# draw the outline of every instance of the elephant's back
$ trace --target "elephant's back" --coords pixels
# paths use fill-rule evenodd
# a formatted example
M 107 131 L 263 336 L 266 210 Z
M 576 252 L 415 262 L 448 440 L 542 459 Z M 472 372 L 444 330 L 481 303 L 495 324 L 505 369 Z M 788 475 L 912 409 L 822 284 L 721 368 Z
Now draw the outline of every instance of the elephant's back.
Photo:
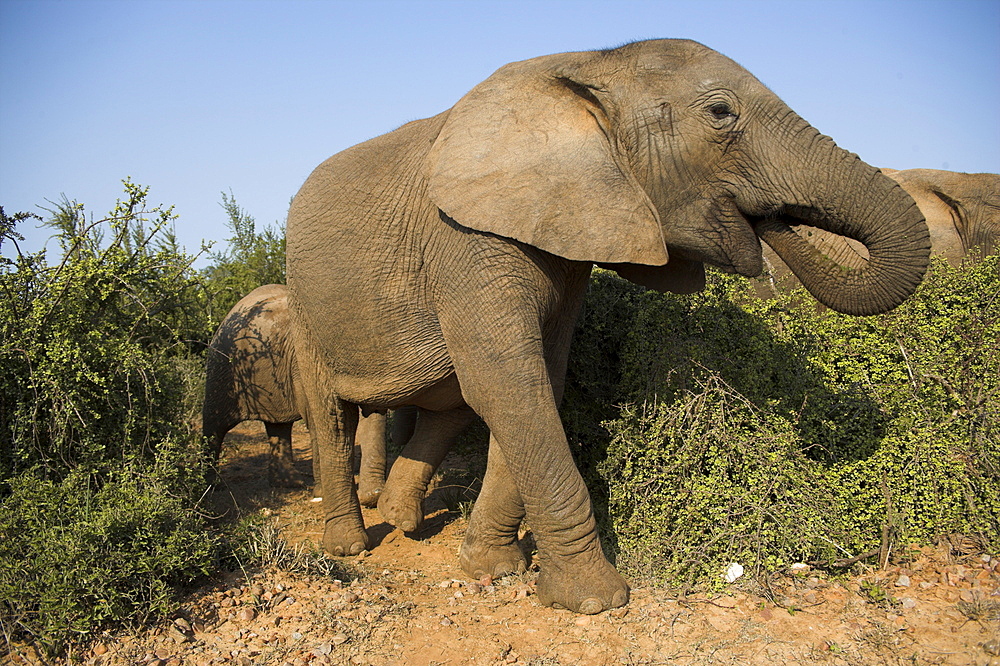
M 428 288 L 425 256 L 435 229 L 441 225 L 436 208 L 427 197 L 423 162 L 448 113 L 420 120 L 336 154 L 315 169 L 293 200 L 286 229 L 287 275 L 295 324 L 314 343 L 342 396 L 386 400 L 423 383 L 437 381 L 451 372 Z
M 286 285 L 263 285 L 241 299 L 224 318 L 210 343 L 206 360 L 206 397 L 203 415 L 206 430 L 227 429 L 244 420 L 258 420 L 274 422 L 291 422 L 302 417 L 297 407 L 292 377 L 293 355 L 291 345 L 291 324 L 288 308 L 288 291 Z

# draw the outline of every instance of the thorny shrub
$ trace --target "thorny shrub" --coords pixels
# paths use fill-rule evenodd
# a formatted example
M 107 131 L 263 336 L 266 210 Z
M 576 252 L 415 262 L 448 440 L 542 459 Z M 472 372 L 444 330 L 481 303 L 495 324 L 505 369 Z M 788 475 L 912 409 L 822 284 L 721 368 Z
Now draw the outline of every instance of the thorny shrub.
M 605 271 L 595 271 L 571 352 L 564 418 L 575 454 L 591 490 L 607 550 L 624 571 L 675 586 L 697 583 L 716 586 L 728 562 L 739 562 L 752 572 L 770 571 L 800 560 L 829 562 L 877 549 L 888 533 L 892 543 L 926 542 L 939 535 L 963 531 L 996 551 L 1000 543 L 1000 257 L 993 257 L 955 269 L 936 259 L 916 294 L 893 312 L 871 318 L 850 317 L 822 309 L 803 290 L 771 300 L 757 300 L 747 279 L 711 272 L 707 290 L 694 296 L 673 296 L 642 290 Z

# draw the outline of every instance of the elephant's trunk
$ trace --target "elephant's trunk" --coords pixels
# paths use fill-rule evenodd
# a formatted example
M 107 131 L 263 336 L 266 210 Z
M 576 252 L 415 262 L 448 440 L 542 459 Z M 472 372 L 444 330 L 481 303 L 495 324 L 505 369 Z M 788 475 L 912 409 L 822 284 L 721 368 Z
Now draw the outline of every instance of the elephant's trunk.
M 929 234 L 923 216 L 910 196 L 895 182 L 847 151 L 839 148 L 827 137 L 815 133 L 808 139 L 813 143 L 807 168 L 794 170 L 789 185 L 793 191 L 810 193 L 806 198 L 795 198 L 777 214 L 757 221 L 755 229 L 760 238 L 770 245 L 809 291 L 822 303 L 837 311 L 855 315 L 870 315 L 885 312 L 897 306 L 916 289 L 928 265 L 930 248 Z M 812 225 L 833 233 L 855 239 L 865 245 L 870 256 L 866 264 L 859 269 L 842 266 L 826 256 L 794 231 L 790 226 L 802 223 Z

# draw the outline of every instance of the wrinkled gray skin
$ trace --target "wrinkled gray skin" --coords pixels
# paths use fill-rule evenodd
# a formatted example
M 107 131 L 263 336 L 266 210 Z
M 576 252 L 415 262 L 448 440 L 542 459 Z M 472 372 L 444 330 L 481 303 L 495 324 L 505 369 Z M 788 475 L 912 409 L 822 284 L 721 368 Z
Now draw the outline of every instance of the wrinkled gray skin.
M 272 485 L 297 487 L 302 485 L 294 470 L 291 437 L 293 423 L 304 417 L 306 406 L 301 394 L 291 339 L 287 287 L 273 284 L 259 287 L 238 302 L 224 319 L 210 344 L 207 356 L 205 400 L 203 410 L 203 430 L 217 459 L 226 434 L 237 424 L 246 420 L 259 420 L 264 422 L 270 445 L 269 480 Z M 379 413 L 361 421 L 356 437 L 362 453 L 358 492 L 362 503 L 374 507 L 383 486 L 385 463 L 385 417 Z M 321 495 L 321 478 L 316 474 L 314 490 Z
M 461 566 L 472 576 L 516 571 L 526 565 L 517 544 L 517 527 L 526 516 L 538 544 L 540 602 L 591 614 L 627 603 L 629 587 L 603 554 L 587 489 L 575 466 L 559 417 L 570 340 L 592 266 L 601 263 L 645 286 L 691 293 L 704 285 L 703 262 L 753 277 L 762 270 L 761 238 L 776 250 L 822 303 L 852 314 L 874 314 L 894 308 L 916 288 L 927 266 L 929 247 L 927 228 L 913 201 L 897 184 L 817 132 L 739 65 L 698 43 L 658 39 L 604 51 L 557 54 L 505 65 L 445 112 L 347 149 L 313 171 L 292 202 L 287 225 L 287 272 L 296 348 L 324 477 L 324 547 L 331 553 L 357 553 L 369 545 L 345 464 L 359 413 L 415 405 L 447 431 L 471 409 L 483 418 L 491 433 L 487 471 L 460 553 Z M 862 270 L 844 270 L 809 246 L 788 225 L 804 222 L 861 240 L 873 258 Z
M 1000 249 L 1000 175 L 989 173 L 966 173 L 927 169 L 894 170 L 883 168 L 882 172 L 900 184 L 915 201 L 925 218 L 929 229 L 932 254 L 943 258 L 956 267 L 967 257 L 975 258 L 995 253 Z M 797 233 L 823 249 L 825 253 L 843 265 L 854 267 L 864 266 L 868 252 L 859 242 L 805 225 L 796 229 Z M 770 248 L 764 247 L 766 274 L 754 281 L 758 296 L 770 297 L 781 291 L 789 291 L 801 285 L 786 265 Z

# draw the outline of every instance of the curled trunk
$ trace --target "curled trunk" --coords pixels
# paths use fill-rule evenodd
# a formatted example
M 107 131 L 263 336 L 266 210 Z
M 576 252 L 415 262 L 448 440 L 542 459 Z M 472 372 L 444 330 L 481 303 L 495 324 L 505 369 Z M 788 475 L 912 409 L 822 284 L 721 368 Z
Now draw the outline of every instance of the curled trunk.
M 757 221 L 755 227 L 758 236 L 771 246 L 814 297 L 832 309 L 852 315 L 870 315 L 885 312 L 897 306 L 916 289 L 928 265 L 931 240 L 923 216 L 910 196 L 896 183 L 852 154 L 839 148 L 826 137 L 818 136 L 819 149 L 813 151 L 815 168 L 797 171 L 792 188 L 813 193 L 801 202 L 784 206 L 779 212 Z M 861 242 L 867 249 L 870 258 L 860 267 L 841 265 L 796 233 L 792 225 L 808 224 Z

